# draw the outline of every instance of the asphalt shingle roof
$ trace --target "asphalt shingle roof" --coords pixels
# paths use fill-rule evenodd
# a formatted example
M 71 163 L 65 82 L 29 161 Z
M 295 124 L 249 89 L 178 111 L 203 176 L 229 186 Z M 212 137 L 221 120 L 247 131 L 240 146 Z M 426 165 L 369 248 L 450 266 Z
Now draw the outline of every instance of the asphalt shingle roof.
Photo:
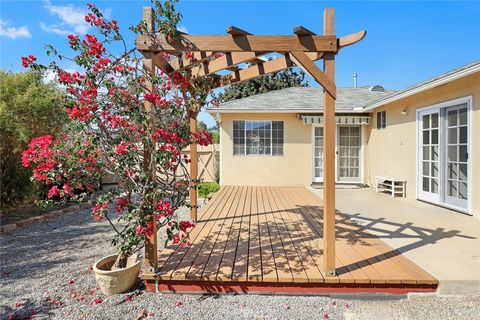
M 273 91 L 248 97 L 242 99 L 234 100 L 224 103 L 217 107 L 211 107 L 206 110 L 213 113 L 225 111 L 238 112 L 272 111 L 287 112 L 307 112 L 318 113 L 323 109 L 323 88 L 319 87 L 293 87 L 280 90 Z M 356 112 L 355 108 L 363 107 L 372 102 L 392 94 L 394 91 L 385 90 L 384 92 L 377 91 L 373 91 L 368 87 L 360 87 L 352 88 L 337 88 L 336 112 Z

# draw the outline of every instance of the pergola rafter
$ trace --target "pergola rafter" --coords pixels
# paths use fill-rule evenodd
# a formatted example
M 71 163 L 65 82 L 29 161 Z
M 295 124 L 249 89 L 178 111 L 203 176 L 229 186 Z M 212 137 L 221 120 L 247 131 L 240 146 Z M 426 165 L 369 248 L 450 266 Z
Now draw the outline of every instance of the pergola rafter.
M 327 275 L 335 275 L 335 110 L 336 86 L 334 81 L 335 55 L 343 48 L 360 41 L 366 36 L 366 31 L 362 31 L 342 37 L 336 37 L 334 25 L 334 9 L 324 9 L 324 32 L 320 36 L 302 25 L 293 29 L 293 35 L 254 35 L 240 28 L 233 26 L 226 28 L 227 35 L 189 35 L 182 32 L 177 40 L 169 41 L 164 35 L 154 32 L 138 36 L 136 40 L 137 49 L 145 55 L 145 62 L 152 64 L 168 74 L 179 72 L 187 72 L 193 77 L 209 77 L 214 80 L 211 89 L 251 79 L 297 66 L 313 77 L 325 90 L 323 103 L 324 123 L 324 203 L 323 220 L 325 267 Z M 190 169 L 191 187 L 190 191 L 191 217 L 194 222 L 197 218 L 197 196 L 196 183 L 198 167 L 196 145 L 192 144 L 190 148 Z M 191 132 L 196 132 L 196 118 L 201 105 L 189 110 Z M 144 20 L 153 31 L 152 8 L 144 8 Z M 157 269 L 157 261 L 149 260 L 155 254 L 146 255 L 148 271 L 154 273 Z M 146 241 L 146 252 L 156 250 L 156 241 Z M 314 63 L 323 58 L 323 71 Z M 268 59 L 271 53 L 277 53 L 279 57 Z

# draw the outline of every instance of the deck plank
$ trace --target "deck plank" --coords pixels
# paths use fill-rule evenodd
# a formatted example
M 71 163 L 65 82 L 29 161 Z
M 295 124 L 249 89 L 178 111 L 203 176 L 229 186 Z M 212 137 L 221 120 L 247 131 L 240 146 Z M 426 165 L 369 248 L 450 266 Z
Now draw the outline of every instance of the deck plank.
M 263 267 L 264 262 L 262 260 L 260 237 L 259 222 L 259 218 L 260 212 L 258 208 L 258 196 L 257 198 L 258 187 L 252 187 L 251 215 L 250 216 L 250 231 L 248 259 L 248 269 L 247 271 L 248 281 L 262 281 Z
M 241 217 L 239 236 L 237 242 L 237 247 L 233 265 L 232 275 L 231 279 L 234 281 L 247 281 L 248 277 L 248 261 L 250 236 L 251 236 L 250 228 L 252 196 L 253 187 L 247 187 L 247 191 L 243 213 Z M 261 263 L 258 264 L 261 266 Z
M 258 218 L 259 224 L 259 234 L 260 238 L 262 269 L 262 281 L 267 282 L 276 282 L 280 280 L 277 274 L 277 271 L 271 237 L 269 224 L 268 222 L 269 220 L 267 212 L 271 211 L 271 209 L 267 209 L 265 203 L 263 191 L 265 189 L 261 187 L 257 187 L 257 204 L 259 212 Z M 282 277 L 285 278 L 285 274 L 283 272 Z M 289 272 L 291 279 L 291 273 Z

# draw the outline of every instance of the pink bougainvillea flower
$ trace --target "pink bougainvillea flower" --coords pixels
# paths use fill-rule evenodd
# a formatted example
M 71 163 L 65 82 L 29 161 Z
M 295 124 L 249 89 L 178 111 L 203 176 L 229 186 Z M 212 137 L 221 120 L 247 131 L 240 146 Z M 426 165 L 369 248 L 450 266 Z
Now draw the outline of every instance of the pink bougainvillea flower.
M 178 307 L 183 306 L 184 303 L 182 301 L 178 300 L 177 302 L 176 300 L 175 306 Z
M 16 308 L 18 308 L 22 306 L 24 304 L 20 302 L 16 302 L 14 306 Z
M 128 145 L 126 142 L 122 141 L 115 147 L 114 153 L 117 154 L 122 154 L 122 155 L 127 153 Z
M 103 302 L 103 299 L 101 298 L 96 298 L 90 302 L 90 305 L 95 305 L 99 304 Z
M 46 298 L 46 302 L 47 302 L 57 307 L 61 307 L 64 303 L 63 301 L 50 297 L 48 297 Z
M 75 279 L 70 279 L 69 282 L 69 284 L 74 284 L 76 282 Z
M 60 191 L 56 185 L 55 185 L 48 191 L 48 195 L 47 193 L 48 198 L 51 198 L 57 195 L 59 195 Z
M 333 308 L 337 308 L 337 304 L 336 301 L 332 301 L 331 304 Z
M 323 319 L 326 320 L 330 319 L 329 315 L 326 313 L 323 315 Z
M 347 303 L 345 306 L 346 309 L 349 309 L 350 307 L 349 303 L 348 305 Z
M 290 309 L 290 305 L 286 304 L 284 304 L 283 307 L 284 309 L 289 310 Z
M 241 303 L 240 305 L 240 309 L 241 307 L 242 309 L 246 307 L 246 304 L 245 303 Z

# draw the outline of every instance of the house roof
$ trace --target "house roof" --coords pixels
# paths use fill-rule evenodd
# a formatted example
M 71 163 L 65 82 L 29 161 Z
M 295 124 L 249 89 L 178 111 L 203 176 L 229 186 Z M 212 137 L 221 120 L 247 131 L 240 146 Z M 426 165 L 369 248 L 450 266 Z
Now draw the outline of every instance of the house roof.
M 424 81 L 410 86 L 405 89 L 395 92 L 389 95 L 379 99 L 371 102 L 365 107 L 365 112 L 381 106 L 401 99 L 420 92 L 436 87 L 449 82 L 469 75 L 480 71 L 480 59 L 469 64 L 460 67 Z
M 291 113 L 317 113 L 323 111 L 323 100 L 324 90 L 320 87 L 293 87 L 269 92 L 231 101 L 221 104 L 217 107 L 211 107 L 206 110 L 210 113 L 265 113 L 272 112 L 276 113 L 280 112 Z M 366 105 L 374 101 L 389 95 L 395 91 L 388 91 L 390 90 L 378 91 L 382 87 L 377 86 L 373 87 L 337 88 L 336 112 L 361 112 Z
M 319 87 L 293 87 L 256 95 L 224 103 L 217 107 L 209 107 L 206 111 L 210 113 L 312 113 L 323 112 L 323 88 Z M 480 59 L 471 63 L 447 72 L 399 91 L 388 90 L 380 91 L 375 90 L 376 86 L 372 87 L 344 88 L 337 88 L 336 112 L 354 113 L 368 112 L 371 110 L 386 104 L 435 87 L 480 71 Z

